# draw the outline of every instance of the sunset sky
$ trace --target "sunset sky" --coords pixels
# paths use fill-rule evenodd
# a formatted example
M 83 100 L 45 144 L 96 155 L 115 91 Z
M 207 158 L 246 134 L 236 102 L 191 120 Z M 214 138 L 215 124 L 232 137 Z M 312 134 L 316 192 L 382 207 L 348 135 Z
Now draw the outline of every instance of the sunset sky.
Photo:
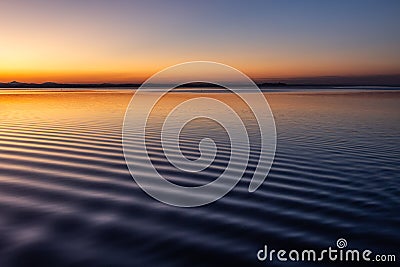
M 23 82 L 140 82 L 156 72 L 171 65 L 187 61 L 200 60 L 216 61 L 234 66 L 254 79 L 322 76 L 389 75 L 400 73 L 400 1 L 237 1 L 91 1 L 15 1 L 2 0 L 0 4 L 0 82 L 9 82 L 15 80 Z

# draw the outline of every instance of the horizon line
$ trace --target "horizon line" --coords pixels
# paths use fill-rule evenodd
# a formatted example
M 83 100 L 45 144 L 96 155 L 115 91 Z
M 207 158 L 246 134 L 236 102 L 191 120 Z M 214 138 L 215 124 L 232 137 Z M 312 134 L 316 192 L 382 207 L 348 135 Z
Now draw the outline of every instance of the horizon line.
M 369 85 L 400 85 L 400 73 L 396 74 L 382 74 L 360 75 L 330 75 L 308 76 L 277 77 L 249 77 L 255 84 L 269 83 L 281 83 L 294 84 L 339 85 L 346 84 Z M 129 84 L 140 85 L 144 83 L 147 79 L 147 78 L 142 81 L 88 81 L 68 81 L 64 82 L 60 81 L 51 81 L 35 82 L 23 81 L 21 82 L 17 79 L 10 81 L 0 81 L 0 85 L 4 86 L 5 85 L 14 83 L 38 85 L 54 84 L 67 85 L 100 85 L 104 84 L 115 85 L 125 85 Z M 234 84 L 234 81 L 226 81 L 229 82 Z M 163 85 L 168 85 L 168 83 L 164 83 Z

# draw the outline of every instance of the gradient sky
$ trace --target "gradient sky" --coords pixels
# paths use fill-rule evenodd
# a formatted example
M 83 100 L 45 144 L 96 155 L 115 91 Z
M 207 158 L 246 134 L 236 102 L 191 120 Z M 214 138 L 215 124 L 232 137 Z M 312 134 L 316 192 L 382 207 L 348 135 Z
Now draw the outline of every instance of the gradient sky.
M 0 82 L 18 81 L 31 82 L 55 81 L 60 82 L 139 82 L 157 71 L 174 64 L 195 60 L 209 60 L 228 64 L 255 78 L 370 75 L 400 74 L 400 1 L 369 0 L 349 1 L 232 1 L 97 1 L 59 1 L 55 0 L 39 1 L 15 1 L 1 0 L 0 8 Z

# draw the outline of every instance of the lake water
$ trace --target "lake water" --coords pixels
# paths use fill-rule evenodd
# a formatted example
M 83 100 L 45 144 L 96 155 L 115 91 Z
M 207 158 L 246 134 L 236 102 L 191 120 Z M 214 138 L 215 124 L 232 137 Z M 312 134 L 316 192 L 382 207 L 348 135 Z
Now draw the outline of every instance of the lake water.
M 248 193 L 249 178 L 245 176 L 231 192 L 217 202 L 197 208 L 181 208 L 165 205 L 151 198 L 139 188 L 132 178 L 126 165 L 122 149 L 122 127 L 125 110 L 133 93 L 125 90 L 77 91 L 68 92 L 0 91 L 0 266 L 230 266 L 291 266 L 296 264 L 277 262 L 259 262 L 256 253 L 266 245 L 273 249 L 324 249 L 330 246 L 336 247 L 336 239 L 345 238 L 351 249 L 371 249 L 374 253 L 397 254 L 400 243 L 400 91 L 364 90 L 349 91 L 344 89 L 328 92 L 314 90 L 265 93 L 274 115 L 277 129 L 277 148 L 274 162 L 268 177 L 260 188 L 253 193 Z M 162 174 L 175 183 L 194 186 L 210 182 L 222 172 L 229 158 L 229 145 L 219 124 L 199 120 L 182 131 L 182 153 L 192 160 L 199 156 L 198 143 L 203 137 L 212 137 L 220 148 L 215 165 L 200 174 L 187 175 L 175 170 L 167 161 L 159 145 L 159 132 L 149 131 L 152 160 Z M 209 96 L 235 104 L 234 96 L 224 93 L 196 92 L 171 93 L 154 113 L 154 126 L 178 102 L 192 97 Z M 237 109 L 245 118 L 250 113 L 239 105 Z M 312 265 L 300 262 L 297 266 Z

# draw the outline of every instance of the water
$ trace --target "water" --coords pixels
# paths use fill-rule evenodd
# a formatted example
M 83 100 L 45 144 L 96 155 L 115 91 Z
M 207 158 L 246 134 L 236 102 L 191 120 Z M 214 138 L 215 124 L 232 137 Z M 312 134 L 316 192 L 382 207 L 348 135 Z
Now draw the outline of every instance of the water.
M 124 112 L 132 94 L 126 91 L 33 92 L 29 91 L 7 92 L 0 95 L 0 266 L 182 266 L 229 265 L 250 266 L 254 265 L 283 266 L 292 264 L 276 262 L 258 262 L 256 254 L 265 244 L 274 249 L 324 249 L 335 245 L 337 238 L 346 238 L 349 248 L 369 249 L 376 253 L 397 254 L 400 243 L 400 93 L 374 90 L 351 92 L 342 89 L 338 92 L 279 92 L 266 94 L 276 120 L 278 139 L 276 157 L 269 176 L 262 186 L 254 193 L 247 193 L 249 177 L 245 176 L 231 192 L 219 201 L 203 207 L 186 209 L 168 206 L 152 199 L 135 184 L 127 169 L 122 152 L 121 133 Z M 200 120 L 183 130 L 182 151 L 187 157 L 194 159 L 199 156 L 198 141 L 205 136 L 212 137 L 219 147 L 215 165 L 201 173 L 191 176 L 175 170 L 160 152 L 157 131 L 149 131 L 148 135 L 154 163 L 167 178 L 178 184 L 195 186 L 211 181 L 223 171 L 229 157 L 229 149 L 224 132 L 218 124 Z M 195 93 L 174 93 L 155 112 L 152 130 L 156 129 L 160 119 L 176 102 L 201 94 Z M 222 93 L 208 94 L 234 104 L 232 96 Z M 239 106 L 238 110 L 244 117 L 249 116 L 248 110 Z

